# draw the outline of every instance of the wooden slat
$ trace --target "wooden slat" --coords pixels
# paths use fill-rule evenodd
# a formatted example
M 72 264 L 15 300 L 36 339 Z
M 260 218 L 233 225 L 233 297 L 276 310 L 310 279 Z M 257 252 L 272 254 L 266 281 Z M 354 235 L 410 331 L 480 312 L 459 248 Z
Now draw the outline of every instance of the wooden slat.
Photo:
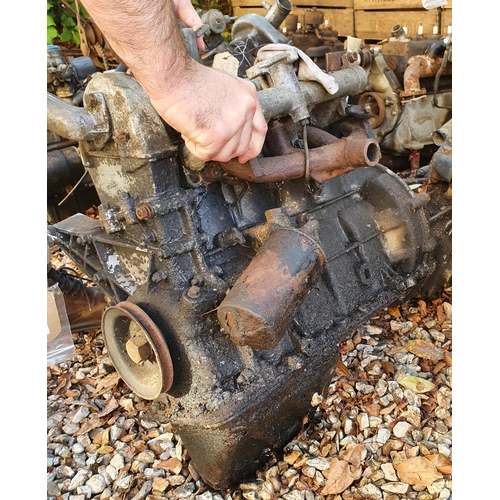
M 297 0 L 293 1 L 293 0 L 291 2 L 294 8 L 306 8 L 316 6 L 314 7 L 337 8 L 353 8 L 354 0 Z
M 440 33 L 444 36 L 448 34 L 447 31 L 448 26 L 452 26 L 452 10 L 450 9 L 445 9 L 447 10 L 443 10 L 441 17 L 441 31 Z
M 310 7 L 314 6 L 317 7 L 340 8 L 340 7 L 347 8 L 353 8 L 354 0 L 291 0 L 292 7 Z M 262 7 L 260 0 L 232 0 L 230 4 L 234 7 L 255 7 L 259 8 Z M 268 5 L 273 5 L 273 0 L 268 0 Z M 263 8 L 264 12 L 266 10 Z
M 421 23 L 425 34 L 431 34 L 434 25 L 440 26 L 440 13 L 438 9 L 433 9 L 428 11 L 424 9 L 419 11 L 407 11 L 403 10 L 389 11 L 354 11 L 354 29 L 356 38 L 382 40 L 391 36 L 391 31 L 392 27 L 398 24 L 407 27 L 407 34 L 411 37 L 416 37 L 418 33 L 418 28 Z
M 321 8 L 325 7 L 330 8 L 353 8 L 354 0 L 296 0 L 291 2 L 293 9 L 297 7 L 302 8 L 318 7 Z M 234 7 L 251 7 L 262 8 L 264 12 L 266 11 L 259 0 L 232 0 L 231 5 Z M 271 6 L 274 2 L 270 0 L 268 2 Z
M 421 0 L 354 0 L 354 10 L 389 10 L 412 9 L 419 9 L 423 8 Z
M 254 13 L 258 14 L 262 16 L 265 16 L 267 12 L 263 7 L 255 6 L 248 6 L 242 7 L 238 6 L 234 6 L 233 9 L 233 15 L 239 17 L 249 13 Z

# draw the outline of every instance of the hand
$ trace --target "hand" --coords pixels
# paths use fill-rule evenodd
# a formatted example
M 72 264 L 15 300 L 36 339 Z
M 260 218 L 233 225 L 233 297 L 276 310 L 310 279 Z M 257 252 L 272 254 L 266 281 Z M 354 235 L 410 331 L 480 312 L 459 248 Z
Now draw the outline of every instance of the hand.
M 226 162 L 237 156 L 240 163 L 244 163 L 258 155 L 261 151 L 267 131 L 267 124 L 258 100 L 257 91 L 252 83 L 219 70 L 203 66 L 193 61 L 190 68 L 182 72 L 185 78 L 170 95 L 151 100 L 152 104 L 163 119 L 181 134 L 190 152 L 203 161 L 215 161 Z

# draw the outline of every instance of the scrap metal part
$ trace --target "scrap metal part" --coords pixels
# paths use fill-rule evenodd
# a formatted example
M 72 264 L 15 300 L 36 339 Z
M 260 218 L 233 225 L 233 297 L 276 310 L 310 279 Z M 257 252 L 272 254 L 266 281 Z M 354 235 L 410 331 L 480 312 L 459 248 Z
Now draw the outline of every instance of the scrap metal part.
M 75 110 L 74 124 L 66 104 L 49 98 L 49 126 L 79 142 L 79 151 L 100 198 L 99 221 L 77 214 L 49 227 L 50 237 L 109 295 L 112 304 L 104 314 L 102 329 L 109 355 L 124 381 L 142 397 L 150 401 L 149 417 L 173 423 L 204 482 L 221 490 L 252 475 L 267 457 L 267 450 L 278 451 L 299 430 L 303 417 L 311 411 L 310 396 L 327 388 L 334 370 L 340 343 L 381 308 L 408 298 L 432 283 L 429 294 L 442 285 L 447 269 L 446 230 L 452 211 L 442 211 L 447 185 L 440 181 L 427 186 L 427 192 L 417 193 L 386 167 L 365 152 L 355 165 L 328 144 L 332 134 L 311 131 L 311 174 L 314 170 L 314 149 L 323 162 L 346 167 L 341 175 L 317 179 L 285 174 L 276 181 L 253 182 L 222 164 L 185 166 L 180 137 L 166 127 L 133 77 L 122 72 L 96 74 L 86 88 L 83 110 Z M 305 164 L 308 157 L 307 125 L 293 120 L 294 101 L 289 108 L 273 98 L 264 107 L 286 129 L 282 144 L 271 147 L 257 160 L 281 169 L 287 157 L 301 154 Z M 362 80 L 361 69 L 339 70 L 340 97 L 332 96 L 317 82 L 294 83 L 297 99 L 314 119 L 317 105 L 327 103 L 321 110 L 323 121 L 342 102 L 342 94 Z M 344 139 L 358 138 L 364 128 L 343 122 Z M 365 132 L 363 143 L 373 144 Z

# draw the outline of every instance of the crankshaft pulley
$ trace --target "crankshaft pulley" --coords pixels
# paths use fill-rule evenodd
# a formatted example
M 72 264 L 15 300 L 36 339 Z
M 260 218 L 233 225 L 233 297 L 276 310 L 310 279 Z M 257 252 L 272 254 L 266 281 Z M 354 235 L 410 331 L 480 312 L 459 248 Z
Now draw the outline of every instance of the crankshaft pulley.
M 151 400 L 157 398 L 160 394 L 169 390 L 173 381 L 173 366 L 169 350 L 161 332 L 149 316 L 138 306 L 130 302 L 123 301 L 105 310 L 102 321 L 102 329 L 106 346 L 114 365 L 118 372 L 130 389 L 144 399 Z

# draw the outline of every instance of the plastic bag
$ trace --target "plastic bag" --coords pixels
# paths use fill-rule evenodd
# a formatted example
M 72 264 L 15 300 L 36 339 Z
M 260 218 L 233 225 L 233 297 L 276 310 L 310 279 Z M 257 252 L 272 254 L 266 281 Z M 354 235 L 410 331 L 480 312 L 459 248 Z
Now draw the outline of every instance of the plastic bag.
M 47 288 L 47 366 L 55 365 L 72 358 L 76 355 L 73 338 L 72 339 L 71 329 L 67 314 L 63 295 L 57 283 Z
M 442 7 L 448 4 L 447 0 L 422 0 L 422 4 L 425 9 L 428 10 L 435 8 Z

